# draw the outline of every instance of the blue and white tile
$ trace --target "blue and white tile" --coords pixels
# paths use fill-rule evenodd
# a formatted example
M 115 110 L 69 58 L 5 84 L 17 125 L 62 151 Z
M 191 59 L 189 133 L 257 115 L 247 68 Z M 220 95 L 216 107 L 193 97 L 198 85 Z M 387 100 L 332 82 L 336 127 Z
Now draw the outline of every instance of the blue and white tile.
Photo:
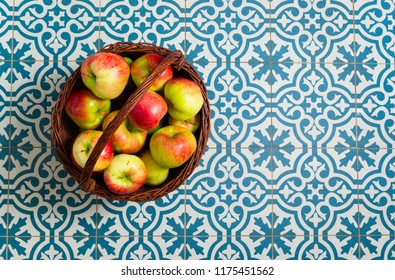
M 383 235 L 377 234 L 379 235 L 360 235 L 360 260 L 389 260 L 395 258 L 392 255 L 394 251 L 393 241 L 395 236 L 387 235 Z
M 292 1 L 294 0 L 282 1 L 276 0 L 271 2 L 271 16 L 274 38 L 273 36 L 274 43 L 286 46 L 292 55 L 291 60 L 295 62 L 334 62 L 340 57 L 349 61 L 354 62 L 353 55 L 344 57 L 343 49 L 353 50 L 354 41 L 353 32 L 352 2 L 328 1 Z M 279 61 L 275 52 L 273 54 L 273 61 Z
M 185 199 L 185 189 L 183 184 L 178 189 L 155 201 L 140 203 L 120 201 L 115 201 L 99 198 L 98 205 L 98 231 L 99 235 L 104 236 L 108 235 L 111 236 L 172 236 L 179 235 L 184 233 Z
M 359 180 L 359 196 L 361 216 L 365 218 L 360 220 L 365 223 L 361 225 L 361 234 L 381 234 L 379 235 L 395 234 L 395 150 L 391 149 L 382 149 L 370 150 L 367 149 L 363 150 L 359 150 L 359 155 L 361 163 L 358 174 Z
M 186 230 L 188 235 L 192 234 L 231 234 L 235 235 L 248 234 L 253 230 L 254 217 L 258 217 L 271 214 L 271 172 L 249 164 L 251 160 L 243 149 L 208 149 L 201 160 L 198 167 L 187 181 L 186 213 L 188 213 L 188 221 Z
M 213 62 L 221 62 L 238 61 L 246 62 L 254 57 L 253 53 L 256 48 L 260 48 L 260 45 L 266 44 L 270 38 L 270 11 L 267 3 L 259 1 L 220 1 L 212 2 L 206 0 L 202 1 L 186 1 L 186 39 L 189 44 L 199 46 L 204 52 L 207 55 L 203 58 Z M 188 52 L 188 56 L 194 59 L 202 59 L 192 52 Z
M 280 207 L 279 211 L 274 211 L 279 217 L 288 216 L 293 219 L 292 224 L 296 229 L 292 231 L 299 235 L 302 234 L 317 235 L 328 234 L 328 231 L 333 230 L 341 218 L 347 216 L 350 210 L 356 202 L 358 197 L 357 180 L 357 171 L 352 168 L 345 168 L 337 163 L 339 157 L 334 157 L 324 149 L 305 149 L 296 158 L 294 154 L 287 158 L 281 156 L 289 154 L 280 154 L 281 150 L 274 152 L 273 157 L 283 159 L 273 172 L 273 196 L 275 200 L 274 207 Z M 280 230 L 274 234 L 284 234 Z
M 12 88 L 11 85 L 12 77 L 11 79 L 12 74 L 12 70 L 11 63 L 7 61 L 0 61 L 0 79 L 3 81 L 0 85 L 0 145 L 5 147 L 9 145 L 9 130 L 8 130 L 10 122 L 10 110 L 11 92 Z
M 375 76 L 369 83 L 366 81 L 357 86 L 357 103 L 358 125 L 365 127 L 375 135 L 373 135 L 377 140 L 377 146 L 380 148 L 394 148 L 395 132 L 395 96 L 394 92 L 395 86 L 395 69 L 393 64 L 385 66 L 379 65 L 376 71 L 381 74 Z
M 86 1 L 63 3 L 54 2 L 48 5 L 43 2 L 31 1 L 24 0 L 15 2 L 14 13 L 14 45 L 13 54 L 15 60 L 27 59 L 32 60 L 77 60 L 82 54 L 89 53 L 91 48 L 95 48 L 94 44 L 99 38 L 99 0 L 87 2 Z
M 11 152 L 9 172 L 10 176 L 9 199 L 9 231 L 9 235 L 20 235 L 39 236 L 69 235 L 73 236 L 86 235 L 92 235 L 96 233 L 96 210 L 94 197 L 87 194 L 80 190 L 74 179 L 69 176 L 59 161 L 54 150 L 50 149 L 33 148 L 29 149 L 16 148 L 12 148 Z
M 270 73 L 265 73 L 266 78 L 257 76 L 251 70 L 252 64 L 246 63 L 210 63 L 204 64 L 196 63 L 196 67 L 205 82 L 207 87 L 211 113 L 211 132 L 208 146 L 214 148 L 219 147 L 223 148 L 248 147 L 252 145 L 250 137 L 254 130 L 261 130 L 262 123 L 270 124 L 270 85 L 268 84 Z
M 374 61 L 386 63 L 394 63 L 395 47 L 395 19 L 394 21 L 395 4 L 390 1 L 358 1 L 354 4 L 355 10 L 355 18 L 356 40 L 357 46 L 363 46 L 364 49 L 361 51 L 361 55 L 357 55 L 357 62 L 370 62 Z
M 13 0 L 7 0 L 0 3 L 0 36 L 3 40 L 0 43 L 0 60 L 10 60 L 12 56 L 11 53 L 12 53 L 13 37 L 12 39 L 13 19 Z
M 13 86 L 11 118 L 11 145 L 15 147 L 23 146 L 32 147 L 38 147 L 51 146 L 50 132 L 51 128 L 51 115 L 59 93 L 67 79 L 78 66 L 76 62 L 67 62 L 51 61 L 39 62 L 35 61 L 29 62 L 22 62 L 14 62 L 15 80 L 12 85 Z
M 170 1 L 146 1 L 142 2 L 136 1 L 133 2 L 124 0 L 115 2 L 109 1 L 101 1 L 100 20 L 101 18 L 100 34 L 101 46 L 119 41 L 136 42 L 147 42 L 162 46 L 174 50 L 184 50 L 185 34 L 185 25 L 184 2 L 172 0 Z
M 265 260 L 271 259 L 272 238 L 266 237 L 269 241 L 264 244 L 257 241 L 255 249 L 252 249 L 255 245 L 250 238 L 242 236 L 218 236 L 211 236 L 204 239 L 191 238 L 187 237 L 186 242 L 187 249 L 186 256 L 187 260 L 250 260 L 258 259 Z
M 353 81 L 349 76 L 353 76 L 353 69 L 348 69 L 352 72 L 349 74 L 344 73 L 344 69 L 337 69 L 336 64 L 301 64 L 299 68 L 295 68 L 296 64 L 282 64 L 283 66 L 288 65 L 292 65 L 289 69 L 285 67 L 280 68 L 288 72 L 282 72 L 281 76 L 287 77 L 276 85 L 276 89 L 273 89 L 272 110 L 272 118 L 273 126 L 280 130 L 289 130 L 289 136 L 295 143 L 291 146 L 300 147 L 330 147 L 329 141 L 334 140 L 339 132 L 338 129 L 351 128 L 355 122 L 355 103 Z M 273 143 L 273 147 L 284 147 L 284 143 Z M 274 69 L 273 76 L 276 76 Z
M 91 260 L 95 259 L 96 251 L 95 238 L 88 238 L 80 240 L 77 238 L 66 237 L 68 238 L 58 237 L 10 237 L 8 245 L 8 259 L 11 260 L 77 260 L 81 259 L 86 260 Z M 93 247 L 81 249 L 75 246 L 75 242 L 85 242 L 85 244 L 92 243 L 88 241 L 93 241 Z

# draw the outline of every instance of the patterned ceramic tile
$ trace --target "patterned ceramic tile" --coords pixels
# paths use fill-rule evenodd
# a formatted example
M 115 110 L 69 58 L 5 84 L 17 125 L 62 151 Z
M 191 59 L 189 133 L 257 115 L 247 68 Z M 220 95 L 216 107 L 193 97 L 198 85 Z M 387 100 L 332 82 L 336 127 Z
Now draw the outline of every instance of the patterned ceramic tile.
M 50 133 L 51 126 L 50 122 L 51 114 L 59 93 L 65 82 L 67 77 L 79 66 L 74 62 L 44 61 L 46 62 L 36 61 L 31 61 L 27 62 L 19 61 L 14 63 L 14 72 L 15 79 L 12 85 L 13 92 L 12 97 L 12 107 L 11 112 L 12 116 L 11 123 L 11 145 L 15 147 L 21 146 L 26 147 L 34 147 L 51 146 Z
M 327 0 L 323 1 L 287 0 L 258 1 L 204 0 L 110 1 L 7 1 L 0 2 L 0 167 L 0 259 L 303 259 L 395 259 L 395 100 L 394 96 L 395 4 L 390 1 Z M 115 41 L 149 42 L 183 52 L 205 81 L 210 102 L 212 128 L 207 147 L 197 169 L 179 189 L 154 202 L 142 203 L 112 201 L 84 193 L 60 164 L 50 139 L 50 117 L 59 92 L 67 78 L 86 56 Z
M 175 0 L 167 1 L 129 1 L 125 0 L 116 2 L 110 1 L 101 1 L 101 6 L 100 15 L 101 19 L 100 34 L 101 47 L 105 44 L 121 41 L 138 42 L 147 42 L 166 47 L 173 50 L 178 49 L 185 50 L 185 25 L 184 2 Z
M 16 60 L 75 60 L 92 53 L 92 49 L 97 49 L 96 43 L 99 38 L 99 0 L 91 1 L 66 2 L 66 4 L 59 5 L 56 1 L 48 5 L 41 1 L 33 1 L 24 0 L 15 2 L 14 13 L 14 37 L 13 58 Z
M 251 158 L 249 158 L 246 150 L 213 149 L 209 149 L 205 154 L 194 174 L 187 180 L 187 203 L 186 207 L 187 219 L 187 226 L 186 231 L 188 235 L 197 235 L 230 234 L 235 235 L 248 234 L 252 231 L 257 219 L 271 215 L 271 175 L 270 170 L 255 166 L 249 165 Z M 270 231 L 271 224 L 267 225 Z
M 241 61 L 246 62 L 253 58 L 255 60 L 254 52 L 261 49 L 261 45 L 266 44 L 270 38 L 270 18 L 269 1 L 219 1 L 211 2 L 206 0 L 200 1 L 188 1 L 186 3 L 186 37 L 187 41 L 192 47 L 192 51 L 187 51 L 188 57 L 194 60 L 204 59 L 214 62 Z M 202 50 L 205 54 L 204 58 L 196 54 L 196 49 Z M 265 58 L 269 59 L 271 57 L 267 56 Z
M 353 50 L 354 41 L 353 32 L 353 19 L 351 5 L 351 1 L 297 1 L 289 0 L 285 1 L 275 0 L 271 2 L 271 19 L 274 37 L 272 37 L 275 46 L 279 45 L 283 46 L 277 53 L 273 47 L 273 56 L 272 61 L 278 62 L 282 59 L 279 55 L 283 52 L 289 52 L 290 57 L 289 60 L 293 62 L 335 62 L 339 56 L 349 60 L 347 62 L 354 62 L 353 54 L 344 53 L 345 49 Z

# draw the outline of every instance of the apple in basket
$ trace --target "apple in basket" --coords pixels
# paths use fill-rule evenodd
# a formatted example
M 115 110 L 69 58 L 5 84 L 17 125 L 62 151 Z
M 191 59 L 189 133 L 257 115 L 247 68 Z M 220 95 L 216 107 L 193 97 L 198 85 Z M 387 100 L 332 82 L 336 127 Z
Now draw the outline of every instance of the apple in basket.
M 200 126 L 201 120 L 201 118 L 199 114 L 198 114 L 187 120 L 179 120 L 175 119 L 169 115 L 168 117 L 168 121 L 170 125 L 175 125 L 183 127 L 189 130 L 193 133 L 195 133 Z
M 147 171 L 144 163 L 139 157 L 135 155 L 125 154 L 118 154 L 114 156 L 114 157 L 109 166 L 105 169 L 103 174 L 105 184 L 112 192 L 117 194 L 126 195 L 134 192 L 141 188 L 144 184 L 146 180 L 147 175 Z
M 119 96 L 124 90 L 129 80 L 130 74 L 130 67 L 127 61 L 121 56 L 114 53 L 103 52 L 101 53 L 96 53 L 89 56 L 84 60 L 81 66 L 81 77 L 84 84 L 88 88 L 98 97 L 104 99 L 113 99 Z
M 114 133 L 111 138 L 114 151 L 120 153 L 132 154 L 136 153 L 140 151 L 144 145 L 147 137 L 147 131 L 141 130 L 133 126 L 130 122 L 128 118 L 126 118 Z M 102 128 L 103 132 L 109 124 L 115 117 L 120 110 L 115 110 L 108 114 L 106 118 L 104 119 Z
M 129 113 L 128 117 L 132 125 L 142 130 L 148 131 L 153 129 L 157 127 L 164 116 L 166 115 L 168 107 L 163 97 L 157 93 L 150 90 L 146 92 Z
M 102 134 L 102 131 L 94 130 L 85 130 L 77 135 L 72 145 L 72 152 L 71 157 L 74 164 L 78 169 L 82 170 L 86 163 L 93 149 L 97 143 Z M 111 141 L 109 141 L 104 148 L 99 157 L 93 169 L 93 172 L 98 172 L 102 171 L 107 168 L 110 164 L 113 158 L 114 154 Z
M 190 79 L 182 77 L 175 77 L 168 81 L 165 86 L 164 91 L 164 96 L 168 106 L 168 111 L 171 117 L 178 120 L 186 120 L 191 118 L 197 114 L 202 107 L 204 102 L 201 90 L 198 84 L 194 81 Z
M 136 86 L 139 86 L 149 75 L 154 69 L 163 59 L 161 56 L 155 53 L 149 53 L 139 57 L 132 62 L 131 69 L 131 76 Z M 172 78 L 173 74 L 173 70 L 171 66 L 168 66 L 165 70 L 153 83 L 149 89 L 153 91 L 158 91 L 162 90 L 167 81 Z
M 157 162 L 164 167 L 169 168 L 173 168 L 178 167 L 185 163 L 193 154 L 197 148 L 197 142 L 194 135 L 191 131 L 179 126 L 169 125 L 160 129 L 153 134 L 149 142 L 149 146 L 152 156 L 155 160 Z
M 71 92 L 66 102 L 65 109 L 68 116 L 73 120 L 75 124 L 81 128 L 86 129 L 95 129 L 99 127 L 102 123 L 105 117 L 110 113 L 111 105 L 110 100 L 104 100 L 96 96 L 88 89 L 79 89 Z
M 145 165 L 147 169 L 147 176 L 145 184 L 151 186 L 156 186 L 161 184 L 165 182 L 168 176 L 169 172 L 169 168 L 164 167 L 155 161 L 149 149 L 144 149 L 140 154 L 139 152 L 139 157 L 141 158 Z

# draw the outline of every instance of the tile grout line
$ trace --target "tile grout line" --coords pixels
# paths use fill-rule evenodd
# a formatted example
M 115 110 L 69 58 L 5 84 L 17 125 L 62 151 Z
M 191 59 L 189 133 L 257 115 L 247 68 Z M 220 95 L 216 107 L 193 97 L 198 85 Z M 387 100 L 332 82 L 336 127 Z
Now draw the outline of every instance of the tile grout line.
M 10 213 L 10 181 L 11 175 L 10 171 L 11 167 L 11 135 L 12 129 L 11 131 L 12 119 L 12 105 L 13 85 L 14 75 L 13 71 L 14 65 L 14 50 L 15 46 L 14 39 L 15 14 L 15 0 L 12 0 L 12 22 L 11 35 L 12 39 L 11 44 L 11 56 L 10 67 L 11 71 L 10 76 L 10 95 L 9 99 L 10 103 L 9 108 L 9 117 L 8 140 L 8 159 L 7 166 L 8 170 L 7 175 L 8 176 L 7 181 L 7 205 L 6 209 L 7 213 L 6 220 L 6 242 L 5 259 L 8 260 L 9 258 L 9 227 L 10 217 L 9 219 Z
M 353 40 L 354 62 L 354 97 L 355 105 L 354 103 L 355 109 L 355 146 L 357 159 L 359 159 L 359 154 L 358 150 L 359 146 L 358 139 L 358 112 L 357 89 L 357 61 L 356 36 L 355 13 L 355 0 L 353 0 L 352 3 L 353 35 Z M 358 259 L 361 260 L 361 240 L 360 229 L 361 225 L 360 216 L 360 200 L 359 193 L 360 189 L 359 174 L 359 165 L 358 160 L 356 160 L 355 164 L 356 172 L 357 195 L 357 200 L 358 222 L 357 220 L 358 225 L 358 229 L 357 233 L 358 239 L 358 248 L 357 246 L 358 254 Z

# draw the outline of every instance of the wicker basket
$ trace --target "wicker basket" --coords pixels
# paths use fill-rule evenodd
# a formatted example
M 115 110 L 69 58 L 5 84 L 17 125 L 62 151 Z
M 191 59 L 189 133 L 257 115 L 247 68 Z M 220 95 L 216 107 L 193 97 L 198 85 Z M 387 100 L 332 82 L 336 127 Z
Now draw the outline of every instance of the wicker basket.
M 201 78 L 194 68 L 186 61 L 181 51 L 171 51 L 165 48 L 146 43 L 139 43 L 119 42 L 104 47 L 97 52 L 110 52 L 134 59 L 144 54 L 153 52 L 163 56 L 163 60 L 140 86 L 136 87 L 130 83 L 129 90 L 122 93 L 120 97 L 112 100 L 112 110 L 121 110 L 106 128 L 91 154 L 83 170 L 78 170 L 71 161 L 71 149 L 73 140 L 80 131 L 67 115 L 64 109 L 67 100 L 72 90 L 83 87 L 79 66 L 68 79 L 60 92 L 51 117 L 52 128 L 51 135 L 53 145 L 60 160 L 66 170 L 80 185 L 81 189 L 101 197 L 116 200 L 122 200 L 139 202 L 152 201 L 164 196 L 178 188 L 191 174 L 198 164 L 205 150 L 210 130 L 210 111 L 207 90 Z M 163 184 L 153 187 L 145 185 L 137 192 L 127 195 L 119 195 L 111 192 L 105 185 L 102 174 L 93 174 L 93 168 L 102 150 L 113 134 L 124 120 L 129 112 L 149 88 L 154 80 L 159 76 L 169 64 L 175 69 L 174 75 L 187 77 L 198 83 L 202 91 L 204 103 L 200 112 L 201 118 L 201 126 L 195 134 L 197 141 L 197 150 L 184 165 L 170 170 L 168 179 Z M 130 91 L 130 86 L 134 87 Z

